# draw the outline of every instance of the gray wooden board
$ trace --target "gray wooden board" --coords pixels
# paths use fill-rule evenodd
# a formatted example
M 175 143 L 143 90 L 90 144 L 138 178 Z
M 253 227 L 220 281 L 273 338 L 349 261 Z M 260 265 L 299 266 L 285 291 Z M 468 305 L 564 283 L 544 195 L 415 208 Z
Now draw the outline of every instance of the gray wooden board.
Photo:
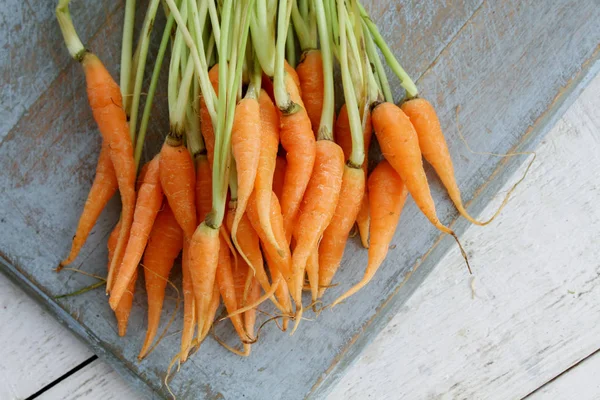
M 27 37 L 12 22 L 30 11 L 28 2 L 9 1 L 2 23 L 3 37 L 9 37 L 10 60 L 1 55 L 3 86 L 11 85 L 11 97 L 2 97 L 3 122 L 0 133 L 0 252 L 5 261 L 0 268 L 40 301 L 147 395 L 167 396 L 162 382 L 168 363 L 179 347 L 177 319 L 170 332 L 148 359 L 140 363 L 135 360 L 145 331 L 144 288 L 139 283 L 126 340 L 117 336 L 116 325 L 102 290 L 56 301 L 53 297 L 91 284 L 94 280 L 73 272 L 54 273 L 52 269 L 66 253 L 92 179 L 100 140 L 86 100 L 83 75 L 78 64 L 68 62 L 58 30 L 53 24 L 52 2 L 40 2 L 33 9 L 38 20 L 22 17 Z M 435 103 L 447 136 L 464 198 L 472 201 L 471 209 L 476 214 L 492 197 L 521 160 L 471 154 L 457 136 L 454 109 L 460 104 L 462 133 L 475 150 L 501 153 L 532 148 L 584 83 L 599 70 L 600 8 L 597 1 L 550 1 L 459 1 L 446 4 L 436 1 L 375 2 L 372 15 L 420 88 L 422 95 Z M 305 321 L 294 337 L 266 328 L 249 359 L 231 355 L 210 338 L 173 379 L 171 386 L 179 398 L 299 398 L 320 396 L 420 283 L 453 242 L 439 236 L 409 200 L 388 257 L 373 283 L 346 303 L 321 314 L 317 321 Z M 109 1 L 73 9 L 74 19 L 93 48 L 117 77 L 122 8 Z M 118 215 L 118 200 L 114 199 L 100 219 L 75 265 L 85 271 L 104 275 L 106 259 L 105 240 Z M 344 263 L 336 280 L 345 284 L 329 290 L 326 303 L 360 278 L 367 256 L 354 239 L 348 246 Z M 159 92 L 150 134 L 153 149 L 159 144 L 166 128 L 165 96 Z M 434 175 L 427 171 L 442 221 L 454 222 L 455 213 Z M 31 56 L 56 60 L 52 66 L 31 62 Z M 39 85 L 25 85 L 32 77 L 45 76 Z M 453 226 L 460 233 L 466 225 L 461 219 Z M 175 303 L 168 300 L 166 313 L 172 311 Z

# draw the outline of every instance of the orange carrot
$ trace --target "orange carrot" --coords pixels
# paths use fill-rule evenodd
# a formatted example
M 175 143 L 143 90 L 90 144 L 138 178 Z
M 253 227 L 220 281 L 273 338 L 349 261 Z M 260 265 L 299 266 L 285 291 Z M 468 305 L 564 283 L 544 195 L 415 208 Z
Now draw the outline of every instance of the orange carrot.
M 255 340 L 256 337 L 254 333 L 254 329 L 257 317 L 257 308 L 252 308 L 254 309 L 249 310 L 244 313 L 244 327 L 246 332 L 251 339 Z M 256 278 L 251 277 L 251 283 L 246 302 L 251 304 L 256 302 L 260 296 L 260 285 Z M 249 268 L 247 273 L 251 274 L 252 272 Z
M 117 190 L 118 186 L 116 175 L 110 157 L 110 152 L 107 142 L 103 141 L 99 157 L 97 162 L 95 178 L 85 203 L 83 211 L 80 217 L 76 232 L 73 238 L 70 252 L 67 258 L 59 264 L 57 271 L 61 269 L 75 260 L 97 220 L 101 212 Z
M 293 315 L 290 293 L 288 286 L 275 261 L 270 257 L 269 253 L 265 250 L 265 256 L 267 263 L 273 282 L 280 282 L 275 293 L 276 298 L 281 307 L 280 309 L 283 313 L 282 330 L 286 332 L 289 322 L 289 316 Z M 263 245 L 263 251 L 264 249 L 264 243 Z
M 382 152 L 385 157 L 400 176 L 417 205 L 423 213 L 436 228 L 445 233 L 450 234 L 454 237 L 470 270 L 467 256 L 453 231 L 441 223 L 437 217 L 434 203 L 423 167 L 422 157 L 417 134 L 410 120 L 399 107 L 392 103 L 385 102 L 378 105 L 373 109 L 372 121 Z M 372 205 L 371 210 L 376 206 Z
M 364 276 L 361 281 L 336 300 L 332 306 L 334 306 L 357 292 L 370 281 L 385 258 L 398 223 L 408 193 L 407 189 L 400 176 L 390 164 L 384 160 L 372 172 L 368 181 L 368 191 L 370 198 L 371 212 L 370 246 L 368 252 L 368 265 Z
M 464 207 L 461 196 L 455 177 L 453 164 L 446 141 L 442 132 L 439 120 L 434 108 L 427 100 L 420 98 L 416 98 L 408 101 L 401 105 L 401 109 L 409 118 L 417 133 L 420 147 L 423 156 L 435 170 L 460 214 L 469 221 L 474 224 L 482 226 L 486 225 L 494 219 L 483 222 L 478 221 L 471 217 Z
M 216 275 L 220 293 L 227 311 L 230 315 L 238 309 L 238 303 L 236 299 L 236 293 L 229 248 L 222 237 L 220 238 L 221 242 L 219 248 L 219 257 Z M 250 339 L 245 331 L 241 315 L 237 314 L 238 315 L 232 315 L 230 319 L 240 339 L 243 343 L 249 341 Z
M 351 132 L 346 105 L 344 104 L 341 109 L 335 124 L 335 139 L 344 152 L 345 160 L 349 159 L 352 149 L 352 143 Z M 363 247 L 368 248 L 369 218 L 369 209 L 368 196 L 366 192 L 367 188 L 365 184 L 365 194 L 362 198 L 362 204 L 359 212 L 356 217 L 356 220 Z M 362 166 L 365 176 L 366 182 L 368 169 L 368 152 L 370 145 L 372 134 L 371 112 L 368 112 L 364 126 L 363 134 L 365 150 L 365 158 Z
M 306 273 L 308 280 L 311 292 L 311 296 L 313 303 L 317 300 L 318 296 L 319 284 L 319 257 L 318 246 L 311 252 L 307 261 L 306 268 Z
M 283 225 L 283 220 L 277 196 L 271 195 L 270 220 L 277 242 L 280 247 L 281 253 L 268 241 L 265 233 L 262 229 L 258 215 L 254 193 L 250 198 L 248 203 L 247 212 L 248 218 L 261 241 L 266 254 L 272 261 L 271 266 L 280 271 L 282 275 L 289 284 L 292 284 L 291 254 L 287 242 Z
M 300 210 L 298 220 L 294 227 L 294 236 L 296 243 L 292 257 L 293 274 L 295 281 L 292 287 L 292 296 L 296 302 L 300 302 L 306 264 L 311 253 L 317 249 L 317 245 L 323 233 L 331 221 L 337 205 L 342 181 L 344 162 L 343 152 L 337 143 L 327 140 L 318 140 L 316 146 L 316 153 L 315 168 L 308 184 Z
M 295 69 L 299 77 L 302 99 L 312 126 L 312 130 L 316 136 L 318 132 L 320 124 L 323 106 L 324 92 L 324 84 L 323 61 L 321 51 L 317 49 L 311 49 L 303 53 L 299 63 Z
M 134 221 L 132 225 L 126 249 L 122 263 L 119 268 L 115 283 L 110 296 L 109 305 L 115 310 L 121 299 L 133 275 L 136 271 L 146 245 L 156 217 L 161 207 L 163 199 L 163 195 L 159 179 L 159 156 L 155 156 L 151 162 L 141 184 L 134 214 Z
M 182 228 L 184 232 L 184 237 L 189 240 L 192 236 L 196 228 L 195 189 L 195 169 L 193 161 L 189 152 L 183 144 L 181 136 L 175 132 L 170 132 L 161 148 L 159 161 L 160 165 L 160 183 L 175 217 Z
M 117 320 L 118 332 L 121 337 L 125 336 L 127 329 L 128 321 L 133 301 L 133 297 L 137 275 L 137 270 L 131 280 L 127 288 L 127 290 L 120 303 L 115 311 L 115 316 Z M 107 244 L 108 250 L 108 268 L 111 268 L 111 262 L 113 258 L 115 249 L 117 245 L 120 232 L 120 221 L 115 227 L 109 236 Z M 120 265 L 120 262 L 115 265 Z
M 231 230 L 231 236 L 237 247 L 237 232 L 240 221 L 245 212 L 248 199 L 254 188 L 254 183 L 256 178 L 261 149 L 261 129 L 260 106 L 256 98 L 246 97 L 239 102 L 236 107 L 232 130 L 232 152 L 236 162 L 237 174 L 237 208 Z M 245 257 L 242 251 L 242 257 Z
M 264 263 L 260 248 L 259 237 L 248 218 L 247 214 L 244 214 L 240 221 L 237 234 L 238 238 L 238 246 L 241 252 L 245 254 L 246 259 L 250 261 L 251 269 L 265 292 L 269 292 L 271 288 L 268 277 L 264 268 Z M 229 210 L 226 215 L 226 222 L 227 228 L 230 232 L 235 216 L 236 210 Z
M 212 170 L 214 155 L 214 151 L 215 141 L 214 130 L 211 117 L 203 97 L 202 95 L 200 98 L 200 113 L 201 131 L 204 141 L 205 146 L 207 151 L 207 155 L 210 167 Z M 214 90 L 218 93 L 218 74 L 219 68 L 217 63 L 209 71 L 209 78 Z
M 208 226 L 206 222 L 202 222 L 198 227 L 191 238 L 189 250 L 189 259 L 190 273 L 196 305 L 196 318 L 199 331 L 203 332 L 212 321 L 208 321 L 211 301 L 215 282 L 217 266 L 219 261 L 220 233 L 220 229 Z
M 342 259 L 347 239 L 357 214 L 361 206 L 361 194 L 365 192 L 365 178 L 362 170 L 345 165 L 339 199 L 333 218 L 324 233 L 319 246 L 319 297 L 322 297 L 325 290 L 330 285 Z
M 212 206 L 212 174 L 210 165 L 207 158 L 207 155 L 202 154 L 197 156 L 195 160 L 196 166 L 196 182 L 195 186 L 196 194 L 195 199 L 196 203 L 197 221 L 203 221 L 211 210 Z
M 251 304 L 258 300 L 260 296 L 260 286 L 252 274 L 252 272 L 245 260 L 241 259 L 237 266 L 233 268 L 233 279 L 236 296 L 236 300 L 239 307 L 243 307 L 247 304 Z M 244 330 L 248 338 L 247 340 L 254 340 L 254 335 L 253 335 L 256 318 L 256 307 L 245 311 L 241 317 L 243 322 Z M 244 355 L 249 355 L 251 350 L 251 343 L 244 343 Z
M 141 359 L 146 356 L 155 337 L 159 326 L 161 313 L 165 296 L 165 290 L 168 282 L 168 278 L 175 259 L 182 249 L 183 233 L 166 201 L 164 201 L 162 210 L 158 214 L 154 222 L 143 258 L 143 262 L 146 290 L 148 298 L 148 326 L 146 335 L 138 358 Z
M 218 308 L 220 304 L 220 300 L 221 298 L 219 290 L 219 287 L 215 279 L 213 290 L 213 294 L 209 306 L 209 311 L 207 317 L 207 322 L 204 327 L 201 335 L 199 339 L 200 342 L 206 337 L 209 332 L 211 327 L 213 326 L 213 322 Z
M 136 169 L 133 153 L 133 148 L 119 87 L 110 75 L 98 57 L 89 52 L 84 52 L 81 62 L 86 76 L 88 98 L 94 117 L 104 141 L 107 143 L 113 167 L 115 171 L 122 203 L 121 229 L 111 264 L 111 270 L 115 271 L 116 260 L 121 260 L 124 253 L 133 219 L 136 197 L 135 189 Z M 107 279 L 107 294 L 112 288 L 113 280 Z
M 284 180 L 287 167 L 287 162 L 284 156 L 278 156 L 276 160 L 276 164 L 274 173 L 273 178 L 273 193 L 278 197 L 276 198 L 281 199 L 283 191 Z
M 184 302 L 183 325 L 181 337 L 180 356 L 180 361 L 185 362 L 192 347 L 192 342 L 196 323 L 197 303 L 194 292 L 190 266 L 190 240 L 184 238 L 183 241 L 182 268 L 182 286 Z M 202 331 L 200 325 L 198 325 L 198 332 Z
M 287 152 L 286 156 L 287 164 L 285 178 L 281 200 L 281 206 L 284 219 L 284 225 L 288 242 L 291 237 L 295 220 L 305 191 L 309 181 L 315 160 L 315 139 L 308 116 L 301 99 L 298 88 L 288 73 L 285 77 L 286 88 L 291 100 L 300 107 L 295 113 L 281 116 L 280 136 L 281 144 Z
M 263 89 L 259 97 L 261 126 L 261 137 L 259 161 L 254 190 L 260 223 L 268 238 L 271 243 L 275 244 L 276 242 L 270 222 L 270 213 L 271 195 L 273 191 L 274 172 L 276 168 L 279 139 L 279 111 Z

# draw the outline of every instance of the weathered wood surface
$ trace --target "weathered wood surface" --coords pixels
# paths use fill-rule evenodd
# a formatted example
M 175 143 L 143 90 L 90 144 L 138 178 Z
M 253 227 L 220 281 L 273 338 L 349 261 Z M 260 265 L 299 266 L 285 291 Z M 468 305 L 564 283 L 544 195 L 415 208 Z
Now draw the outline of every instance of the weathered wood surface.
M 330 394 L 329 399 L 365 398 L 369 393 L 376 398 L 422 399 L 443 392 L 450 398 L 460 398 L 458 389 L 447 389 L 460 381 L 463 388 L 470 385 L 476 393 L 469 398 L 520 398 L 533 389 L 530 399 L 596 399 L 600 397 L 600 352 L 579 363 L 588 352 L 600 347 L 595 339 L 600 331 L 593 323 L 598 319 L 599 289 L 600 281 L 578 284 L 594 274 L 600 251 L 592 242 L 597 238 L 588 234 L 600 221 L 600 212 L 589 213 L 590 205 L 600 198 L 600 179 L 595 174 L 600 146 L 595 134 L 600 128 L 600 74 L 569 109 L 537 149 L 538 158 L 531 175 L 517 191 L 509 206 L 489 229 L 471 228 L 462 236 L 483 254 L 479 257 L 494 261 L 476 270 L 475 298 L 471 297 L 470 280 L 457 253 L 446 256 L 399 312 L 373 341 Z M 127 383 L 99 359 L 43 394 L 41 398 L 75 398 L 84 395 L 86 399 L 143 398 L 128 390 Z M 53 372 L 67 371 L 77 364 L 53 366 L 56 358 L 73 358 L 68 353 L 77 353 L 82 347 L 66 345 L 73 340 L 71 333 L 49 318 L 21 310 L 0 322 L 14 327 L 5 343 L 12 343 L 12 337 L 24 336 L 33 319 L 45 331 L 52 331 L 63 340 L 57 349 L 54 342 L 41 343 L 35 348 L 41 355 L 37 362 L 21 365 L 32 376 L 42 375 L 52 365 Z M 35 390 L 19 377 L 22 371 L 14 368 L 10 377 L 18 378 L 10 384 L 20 393 L 29 394 Z M 32 309 L 39 309 L 21 292 L 1 290 L 0 294 Z M 32 346 L 20 341 L 10 353 L 26 355 Z M 527 285 L 527 290 L 514 290 L 514 280 Z M 521 176 L 524 165 L 511 177 L 512 182 Z M 491 213 L 497 205 L 489 204 L 483 214 Z M 3 351 L 8 346 L 0 346 L 0 360 L 5 359 Z M 7 398 L 7 391 L 0 388 L 0 398 Z M 559 246 L 554 245 L 564 237 L 570 238 Z M 531 235 L 531 231 L 547 233 L 543 235 Z M 515 337 L 505 338 L 509 332 L 515 332 Z
M 518 145 L 535 143 L 559 108 L 597 65 L 600 10 L 591 2 L 508 2 L 462 3 L 446 6 L 438 2 L 419 2 L 420 6 L 400 2 L 400 7 L 377 3 L 378 13 L 389 18 L 379 25 L 403 41 L 392 43 L 413 76 L 420 76 L 419 87 L 438 109 L 457 164 L 457 174 L 466 199 L 476 197 L 476 208 L 484 205 L 502 181 L 505 163 L 493 157 L 471 155 L 459 144 L 454 127 L 453 109 L 461 104 L 463 132 L 473 147 L 502 153 Z M 80 66 L 70 63 L 14 126 L 8 126 L 0 146 L 0 250 L 21 277 L 30 281 L 60 317 L 89 342 L 97 352 L 111 360 L 124 373 L 136 374 L 164 396 L 164 388 L 159 388 L 166 366 L 178 344 L 177 334 L 166 339 L 145 363 L 134 362 L 144 332 L 143 291 L 138 291 L 127 341 L 117 339 L 115 325 L 104 295 L 99 291 L 56 303 L 47 298 L 89 284 L 90 280 L 74 273 L 55 274 L 50 270 L 66 252 L 91 179 L 99 141 L 85 98 Z M 243 393 L 249 398 L 261 398 L 266 392 L 275 397 L 297 398 L 322 391 L 358 352 L 407 297 L 452 243 L 444 238 L 404 287 L 403 282 L 439 237 L 409 203 L 393 244 L 397 245 L 378 275 L 378 280 L 337 312 L 325 312 L 317 323 L 307 324 L 292 338 L 269 330 L 249 360 L 238 360 L 210 340 L 176 377 L 172 386 L 180 396 L 195 395 L 238 397 Z M 118 214 L 115 204 L 101 219 L 77 264 L 88 272 L 103 273 L 106 254 L 103 242 Z M 114 73 L 118 65 L 116 44 L 120 35 L 120 24 L 106 23 L 90 43 Z M 354 243 L 349 246 L 344 267 L 338 280 L 356 282 L 367 257 Z M 454 215 L 436 181 L 432 180 L 441 218 L 448 222 Z M 162 116 L 151 135 L 158 144 L 165 114 L 158 105 L 156 115 Z M 61 37 L 50 31 L 46 41 L 60 45 Z M 431 21 L 426 29 L 417 29 L 420 21 Z M 330 291 L 330 298 L 346 288 L 342 286 Z M 399 27 L 384 22 L 406 21 Z M 487 185 L 492 174 L 497 184 Z M 52 9 L 46 2 L 37 8 Z
M 473 287 L 458 250 L 454 249 L 441 259 L 437 267 L 345 374 L 330 394 L 331 399 L 361 399 L 368 393 L 373 398 L 432 399 L 521 399 L 600 348 L 600 263 L 600 233 L 597 228 L 600 223 L 600 177 L 596 171 L 600 160 L 600 95 L 600 76 L 598 76 L 536 149 L 538 156 L 526 179 L 516 191 L 505 212 L 487 228 L 471 226 L 461 237 L 471 250 L 474 267 Z M 585 369 L 581 364 L 582 373 L 572 379 L 580 382 L 579 387 L 562 384 L 554 390 L 542 388 L 537 398 L 556 399 L 600 398 L 598 362 Z M 523 173 L 524 164 L 502 189 L 504 194 Z M 498 206 L 499 197 L 484 209 L 483 215 L 491 215 Z M 559 395 L 567 386 L 572 392 L 568 395 Z
M 63 327 L 58 324 L 51 315 L 46 312 L 29 298 L 13 283 L 2 276 L 0 280 L 0 345 L 0 399 L 23 399 L 36 392 L 88 358 L 92 356 L 90 349 Z

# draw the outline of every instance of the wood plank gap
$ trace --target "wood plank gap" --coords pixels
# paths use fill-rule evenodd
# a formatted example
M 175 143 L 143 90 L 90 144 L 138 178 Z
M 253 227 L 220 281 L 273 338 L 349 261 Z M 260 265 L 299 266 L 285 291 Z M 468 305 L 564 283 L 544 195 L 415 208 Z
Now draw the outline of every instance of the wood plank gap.
M 26 400 L 32 400 L 37 398 L 45 392 L 71 376 L 76 373 L 90 364 L 94 361 L 98 359 L 98 355 L 93 355 L 93 356 L 76 366 L 70 370 L 60 377 L 46 385 L 36 392 L 25 399 Z
M 573 364 L 560 373 L 529 393 L 520 400 L 524 400 L 535 394 L 535 393 L 552 383 L 565 374 L 569 372 L 578 366 L 586 360 L 600 353 L 600 347 L 588 355 Z

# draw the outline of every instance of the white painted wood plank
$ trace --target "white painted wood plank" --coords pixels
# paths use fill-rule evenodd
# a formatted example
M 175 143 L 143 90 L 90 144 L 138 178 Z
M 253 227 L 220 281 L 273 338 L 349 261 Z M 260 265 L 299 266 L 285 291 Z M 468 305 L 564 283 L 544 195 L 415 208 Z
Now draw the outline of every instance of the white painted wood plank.
M 547 384 L 531 395 L 526 400 L 566 399 L 575 398 L 578 400 L 597 400 L 600 395 L 600 381 L 598 378 L 600 375 L 600 353 L 596 353 L 560 376 L 559 378 Z
M 538 158 L 524 184 L 519 188 L 503 214 L 487 228 L 471 227 L 461 239 L 469 250 L 474 271 L 474 296 L 470 286 L 471 279 L 457 250 L 451 251 L 383 331 L 365 351 L 330 394 L 329 399 L 390 398 L 417 399 L 451 399 L 455 398 L 500 399 L 519 398 L 531 392 L 598 348 L 600 331 L 600 247 L 600 207 L 600 176 L 597 171 L 600 160 L 600 77 L 596 77 L 538 148 Z M 588 398 L 600 398 L 600 388 L 589 383 L 584 390 Z M 571 387 L 570 396 L 549 398 L 578 398 L 584 387 Z M 600 376 L 597 363 L 593 363 L 583 376 Z M 483 214 L 490 215 L 496 206 L 490 205 Z
M 91 400 L 95 399 L 110 400 L 119 400 L 123 399 L 132 400 L 143 399 L 140 395 L 129 388 L 119 375 L 109 366 L 98 359 L 79 371 L 42 394 L 38 399 L 43 400 L 69 400 L 82 399 Z
M 61 376 L 68 371 L 93 355 L 86 345 L 81 342 L 70 332 L 49 315 L 32 299 L 10 281 L 4 275 L 0 275 L 0 399 L 10 399 L 25 398 Z

